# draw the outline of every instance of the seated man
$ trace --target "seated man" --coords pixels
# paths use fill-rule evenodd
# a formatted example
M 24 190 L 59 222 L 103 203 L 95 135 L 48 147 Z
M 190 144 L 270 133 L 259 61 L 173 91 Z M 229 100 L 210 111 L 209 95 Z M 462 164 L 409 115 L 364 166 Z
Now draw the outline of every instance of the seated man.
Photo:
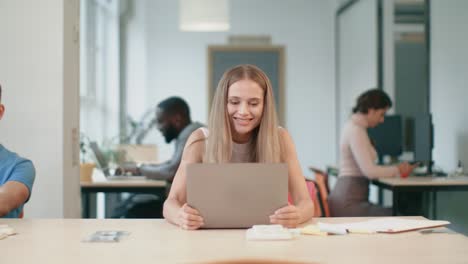
M 145 175 L 148 179 L 161 180 L 165 180 L 171 183 L 178 167 L 181 161 L 183 151 L 186 141 L 193 131 L 203 126 L 200 122 L 192 122 L 190 115 L 190 110 L 188 105 L 181 97 L 171 97 L 164 100 L 157 105 L 155 120 L 156 128 L 161 132 L 167 144 L 175 140 L 175 150 L 170 160 L 159 164 L 144 164 L 139 166 L 133 165 L 126 165 L 118 170 L 125 172 L 130 172 L 135 175 Z M 165 198 L 139 194 L 132 196 L 128 199 L 118 208 L 113 217 L 140 218 L 158 218 L 162 217 L 162 204 Z
M 0 217 L 9 218 L 17 218 L 21 216 L 24 204 L 28 201 L 30 197 L 35 176 L 35 170 L 31 161 L 20 157 L 17 154 L 10 151 L 0 144 Z M 0 85 L 0 120 L 2 119 L 5 109 L 4 105 L 1 102 L 1 97 L 2 89 Z

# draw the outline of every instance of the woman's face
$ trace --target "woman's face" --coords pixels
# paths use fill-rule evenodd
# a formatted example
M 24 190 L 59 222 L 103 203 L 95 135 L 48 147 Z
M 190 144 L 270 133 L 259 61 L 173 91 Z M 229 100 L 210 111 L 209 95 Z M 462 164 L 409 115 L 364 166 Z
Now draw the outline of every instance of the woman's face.
M 248 79 L 244 79 L 236 82 L 229 87 L 228 92 L 227 110 L 231 127 L 231 131 L 234 142 L 241 143 L 245 143 L 250 139 L 252 132 L 260 123 L 262 116 L 264 104 L 264 90 L 254 81 Z
M 379 109 L 375 109 L 371 108 L 370 110 L 369 108 L 367 115 L 367 120 L 370 128 L 375 127 L 381 123 L 383 123 L 386 112 L 387 112 L 388 108 Z

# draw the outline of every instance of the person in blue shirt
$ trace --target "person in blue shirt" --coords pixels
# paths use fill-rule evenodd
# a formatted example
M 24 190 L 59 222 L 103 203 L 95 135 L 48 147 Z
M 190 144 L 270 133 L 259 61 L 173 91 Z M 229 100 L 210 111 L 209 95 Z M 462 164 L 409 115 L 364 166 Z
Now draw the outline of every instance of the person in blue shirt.
M 10 151 L 0 144 L 0 218 L 18 218 L 22 213 L 24 204 L 28 201 L 31 195 L 32 188 L 35 177 L 35 170 L 32 162 L 19 156 L 15 153 Z M 0 85 L 0 120 L 1 120 L 5 111 L 5 106 L 1 103 L 2 89 Z

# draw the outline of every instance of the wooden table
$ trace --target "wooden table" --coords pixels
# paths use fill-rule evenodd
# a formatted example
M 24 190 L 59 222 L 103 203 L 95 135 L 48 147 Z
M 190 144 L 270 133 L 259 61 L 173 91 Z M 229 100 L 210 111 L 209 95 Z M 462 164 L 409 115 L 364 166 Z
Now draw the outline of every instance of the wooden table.
M 89 218 L 90 214 L 90 194 L 95 193 L 101 192 L 106 193 L 120 193 L 125 192 L 144 193 L 148 193 L 157 195 L 160 197 L 165 197 L 166 193 L 167 183 L 166 181 L 158 180 L 103 180 L 88 182 L 81 182 L 81 190 L 83 206 L 83 218 Z
M 439 191 L 468 191 L 468 176 L 448 177 L 442 177 L 412 176 L 407 178 L 382 178 L 371 181 L 376 185 L 381 189 L 390 189 L 393 193 L 393 214 L 396 215 L 398 211 L 398 201 L 400 193 L 405 192 L 426 192 L 431 194 L 432 203 L 431 218 L 436 219 L 437 217 L 437 209 L 436 205 L 437 193 Z
M 285 260 L 310 263 L 377 263 L 381 264 L 426 263 L 465 263 L 468 259 L 468 238 L 444 228 L 434 229 L 445 233 L 422 234 L 418 231 L 396 234 L 375 234 L 371 235 L 355 234 L 320 237 L 303 235 L 290 241 L 246 241 L 245 230 L 207 230 L 185 231 L 163 220 L 99 219 L 1 219 L 0 224 L 7 224 L 15 229 L 19 234 L 0 240 L 1 263 L 61 263 L 73 264 L 78 263 L 202 263 L 218 260 L 247 259 Z M 81 242 L 84 238 L 98 230 L 123 230 L 131 233 L 119 243 L 89 243 Z M 321 218 L 316 220 L 335 223 L 364 220 L 370 218 Z

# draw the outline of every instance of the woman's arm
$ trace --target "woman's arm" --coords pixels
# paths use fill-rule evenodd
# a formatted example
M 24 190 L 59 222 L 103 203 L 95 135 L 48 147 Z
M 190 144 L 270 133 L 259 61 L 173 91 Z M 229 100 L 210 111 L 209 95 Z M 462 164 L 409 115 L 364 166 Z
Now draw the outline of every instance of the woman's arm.
M 164 204 L 163 213 L 166 220 L 185 229 L 197 229 L 203 225 L 203 219 L 197 210 L 192 208 L 186 204 L 186 168 L 188 164 L 202 162 L 205 141 L 203 133 L 199 128 L 198 130 L 194 131 L 187 141 L 185 146 L 180 164 L 173 181 L 169 195 Z
M 289 192 L 293 200 L 294 204 L 279 209 L 270 217 L 271 223 L 280 224 L 287 227 L 295 227 L 299 224 L 308 221 L 313 215 L 314 207 L 308 192 L 306 184 L 297 156 L 295 147 L 292 138 L 286 130 L 281 128 L 280 131 L 280 139 L 282 143 L 283 161 L 287 163 L 288 167 L 288 178 Z

